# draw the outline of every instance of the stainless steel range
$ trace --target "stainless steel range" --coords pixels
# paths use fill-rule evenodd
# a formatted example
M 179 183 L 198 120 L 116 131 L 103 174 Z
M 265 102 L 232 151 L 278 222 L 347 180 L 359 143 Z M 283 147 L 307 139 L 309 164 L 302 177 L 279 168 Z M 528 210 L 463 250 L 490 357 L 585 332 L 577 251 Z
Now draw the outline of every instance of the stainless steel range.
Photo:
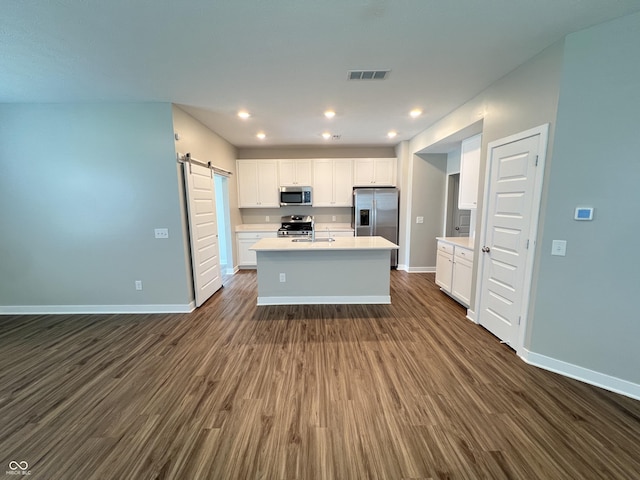
M 278 237 L 305 238 L 313 238 L 314 220 L 313 216 L 306 216 L 292 215 L 290 216 L 281 216 L 281 227 L 278 231 Z

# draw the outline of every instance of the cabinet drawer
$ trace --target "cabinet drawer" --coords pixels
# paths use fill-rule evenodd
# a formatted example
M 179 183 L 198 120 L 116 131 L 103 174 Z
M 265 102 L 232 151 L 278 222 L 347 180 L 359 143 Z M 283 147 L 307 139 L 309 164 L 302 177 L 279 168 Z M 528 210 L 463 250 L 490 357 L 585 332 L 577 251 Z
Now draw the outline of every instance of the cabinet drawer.
M 458 259 L 458 258 L 465 259 L 471 262 L 473 262 L 474 255 L 472 250 L 460 247 L 456 247 L 455 250 L 455 258 Z
M 438 242 L 437 247 L 438 250 L 441 251 L 448 253 L 452 255 L 453 255 L 454 251 L 454 249 L 453 245 L 443 242 Z

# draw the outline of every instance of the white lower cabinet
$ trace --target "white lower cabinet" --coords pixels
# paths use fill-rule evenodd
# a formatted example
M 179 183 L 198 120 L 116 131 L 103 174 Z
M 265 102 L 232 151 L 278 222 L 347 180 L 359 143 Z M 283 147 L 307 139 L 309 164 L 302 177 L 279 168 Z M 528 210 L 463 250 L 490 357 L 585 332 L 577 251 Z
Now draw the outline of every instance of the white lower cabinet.
M 451 291 L 452 296 L 460 300 L 465 306 L 469 307 L 471 294 L 473 261 L 473 251 L 459 247 L 455 247 L 453 267 L 453 275 Z
M 242 268 L 255 268 L 257 263 L 256 251 L 249 250 L 256 242 L 263 238 L 277 238 L 277 232 L 241 232 L 236 234 L 238 258 L 238 266 Z
M 438 241 L 437 248 L 436 275 L 436 283 L 440 286 L 442 290 L 450 295 L 460 303 L 467 307 L 470 307 L 470 301 L 472 284 L 473 250 L 441 241 Z
M 452 245 L 442 242 L 438 242 L 436 266 L 436 284 L 440 286 L 445 291 L 449 293 L 451 292 L 451 288 L 453 275 L 453 251 L 454 249 Z

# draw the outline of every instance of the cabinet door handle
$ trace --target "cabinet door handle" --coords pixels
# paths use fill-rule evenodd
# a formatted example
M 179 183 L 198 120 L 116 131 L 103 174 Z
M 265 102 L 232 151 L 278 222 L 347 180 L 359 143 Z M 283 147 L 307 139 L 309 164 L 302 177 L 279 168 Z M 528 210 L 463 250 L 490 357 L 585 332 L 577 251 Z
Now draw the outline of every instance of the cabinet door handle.
M 491 252 L 490 251 L 490 248 L 486 246 L 483 246 L 482 248 L 482 252 L 487 253 Z

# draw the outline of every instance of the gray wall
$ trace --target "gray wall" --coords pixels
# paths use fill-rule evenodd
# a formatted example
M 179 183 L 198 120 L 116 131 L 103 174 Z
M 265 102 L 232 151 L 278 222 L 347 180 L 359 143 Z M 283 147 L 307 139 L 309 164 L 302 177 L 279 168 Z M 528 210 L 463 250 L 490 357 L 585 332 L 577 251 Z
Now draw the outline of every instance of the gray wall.
M 411 233 L 410 240 L 411 244 L 409 265 L 410 271 L 427 269 L 435 271 L 436 255 L 436 237 L 442 235 L 445 204 L 445 194 L 447 159 L 447 154 L 422 154 L 421 156 L 413 155 L 411 210 Z M 422 224 L 416 223 L 416 217 L 421 216 L 425 219 Z
M 230 216 L 231 228 L 233 232 L 236 225 L 243 223 L 240 211 L 237 206 L 238 202 L 236 170 L 236 161 L 237 153 L 236 148 L 180 108 L 174 105 L 173 114 L 174 132 L 179 135 L 179 140 L 175 141 L 175 151 L 182 154 L 191 153 L 192 157 L 205 162 L 210 162 L 214 165 L 232 173 L 228 180 Z M 233 266 L 237 265 L 237 255 L 234 236 L 232 234 Z M 187 220 L 186 215 L 183 216 L 185 243 L 188 249 L 189 239 L 186 224 Z M 187 208 L 184 204 L 184 193 L 180 197 L 184 213 Z M 178 173 L 182 181 L 182 170 Z
M 0 105 L 0 226 L 0 306 L 77 305 L 114 305 L 187 304 L 189 297 L 182 237 L 173 141 L 171 104 Z M 154 240 L 155 227 L 169 228 L 170 239 Z M 134 280 L 143 280 L 143 291 L 135 291 Z
M 395 151 L 398 163 L 397 174 L 397 185 L 400 190 L 399 223 L 399 239 L 398 243 L 400 247 L 398 251 L 398 269 L 406 270 L 408 268 L 410 251 L 409 252 L 411 229 L 408 223 L 411 216 L 411 204 L 410 200 L 412 195 L 411 182 L 412 155 L 409 150 L 410 145 L 408 141 L 402 141 L 396 147 Z
M 483 119 L 483 132 L 481 157 L 478 211 L 476 238 L 476 249 L 479 241 L 480 215 L 484 190 L 484 176 L 486 164 L 487 143 L 545 123 L 554 124 L 557 108 L 563 52 L 563 43 L 559 41 L 490 86 L 484 91 L 411 140 L 409 149 L 414 153 L 422 151 Z M 412 243 L 410 247 L 412 251 L 415 244 L 422 245 L 434 241 L 421 234 L 416 235 L 412 233 L 410 237 Z M 549 152 L 553 144 L 553 130 L 549 140 Z M 413 222 L 411 229 L 415 228 L 415 213 L 412 213 Z M 474 267 L 474 277 L 477 267 L 477 255 Z M 432 259 L 435 267 L 435 251 Z M 551 164 L 549 156 L 547 166 Z M 475 292 L 475 283 L 472 291 Z
M 324 223 L 351 224 L 352 218 L 352 207 L 318 207 L 296 206 L 284 206 L 279 208 L 244 208 L 240 210 L 243 222 L 244 224 L 281 224 L 281 216 L 294 215 L 313 215 L 316 223 Z M 335 217 L 335 222 L 332 218 Z
M 640 179 L 640 120 L 640 94 L 638 90 L 640 75 L 640 13 L 567 36 L 553 160 L 547 185 L 547 195 L 542 238 L 538 250 L 539 270 L 536 280 L 537 293 L 533 301 L 530 349 L 544 355 L 640 384 L 640 351 L 637 344 L 640 333 L 637 299 L 640 288 L 638 256 L 635 252 L 635 241 L 640 235 L 640 195 L 637 190 Z M 593 222 L 578 222 L 573 220 L 575 206 L 595 206 L 595 217 Z M 550 256 L 552 239 L 568 240 L 566 257 Z M 631 244 L 621 244 L 610 235 L 615 233 L 631 240 Z

